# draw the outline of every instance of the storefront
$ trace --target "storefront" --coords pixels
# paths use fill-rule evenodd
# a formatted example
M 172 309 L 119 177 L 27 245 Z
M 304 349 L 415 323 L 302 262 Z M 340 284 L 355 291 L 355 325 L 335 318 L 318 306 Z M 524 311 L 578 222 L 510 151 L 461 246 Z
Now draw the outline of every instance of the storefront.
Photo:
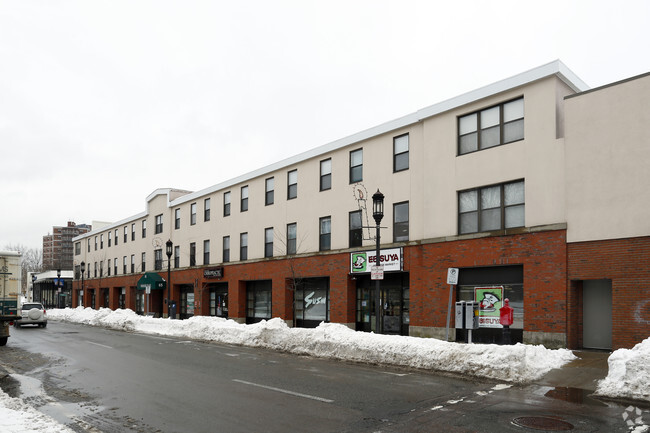
M 329 277 L 321 278 L 303 278 L 296 283 L 294 299 L 295 303 L 295 319 L 297 327 L 310 328 L 315 328 L 322 322 L 329 322 L 330 305 L 329 298 Z
M 224 318 L 228 318 L 228 283 L 224 282 L 219 283 L 209 283 L 207 286 L 209 293 L 209 315 Z
M 179 285 L 180 295 L 180 300 L 179 319 L 187 319 L 191 317 L 195 314 L 195 299 L 194 286 L 190 284 Z
M 137 284 L 136 291 L 136 313 L 143 315 L 152 315 L 156 317 L 162 317 L 163 307 L 164 290 L 166 289 L 166 281 L 155 272 L 147 272 L 140 279 Z
M 246 312 L 246 323 L 250 324 L 259 322 L 263 320 L 268 320 L 272 318 L 272 280 L 259 280 L 257 281 L 250 281 L 246 282 L 246 301 L 247 305 Z
M 383 266 L 383 276 L 380 280 L 381 334 L 409 335 L 409 324 L 410 320 L 409 307 L 410 300 L 409 285 L 409 272 L 403 272 L 403 252 L 401 248 L 380 250 L 380 262 Z M 371 278 L 371 267 L 375 262 L 376 251 L 350 253 L 350 270 L 352 277 L 356 282 L 356 331 L 376 332 L 376 291 L 377 281 Z
M 479 329 L 473 331 L 472 341 L 479 343 L 501 343 L 503 335 L 503 328 L 499 322 L 499 310 L 504 304 L 504 299 L 508 299 L 514 314 L 514 321 L 510 328 L 510 337 L 513 344 L 523 341 L 524 317 L 524 302 L 523 265 L 512 265 L 508 266 L 502 266 L 467 268 L 460 268 L 458 284 L 456 288 L 456 301 L 475 301 L 479 303 Z M 463 341 L 465 337 L 465 330 L 456 330 L 456 341 Z

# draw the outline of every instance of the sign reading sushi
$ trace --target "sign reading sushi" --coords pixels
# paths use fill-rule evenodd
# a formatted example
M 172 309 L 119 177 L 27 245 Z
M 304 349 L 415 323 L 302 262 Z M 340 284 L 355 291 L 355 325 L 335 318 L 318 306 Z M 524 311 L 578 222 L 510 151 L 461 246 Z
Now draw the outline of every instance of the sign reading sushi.
M 376 251 L 370 251 L 351 253 L 350 258 L 351 273 L 355 274 L 366 273 L 370 273 L 371 267 L 377 264 L 383 266 L 384 272 L 398 271 L 402 270 L 402 248 L 394 248 L 390 249 L 380 250 L 380 258 L 379 263 L 376 263 Z

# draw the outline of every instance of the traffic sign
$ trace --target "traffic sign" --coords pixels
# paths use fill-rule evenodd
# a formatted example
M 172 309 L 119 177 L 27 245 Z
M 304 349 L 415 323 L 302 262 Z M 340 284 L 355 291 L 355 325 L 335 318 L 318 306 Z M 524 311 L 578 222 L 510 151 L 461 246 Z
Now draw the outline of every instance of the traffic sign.
M 458 268 L 448 268 L 447 283 L 448 284 L 452 285 L 456 285 L 458 284 L 458 280 L 459 270 Z

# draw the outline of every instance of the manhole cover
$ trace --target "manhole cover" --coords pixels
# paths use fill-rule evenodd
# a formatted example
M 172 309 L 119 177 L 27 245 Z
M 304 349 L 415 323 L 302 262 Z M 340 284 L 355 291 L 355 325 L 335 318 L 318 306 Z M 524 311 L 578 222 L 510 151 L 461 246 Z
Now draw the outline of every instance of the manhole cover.
M 567 422 L 555 418 L 535 416 L 530 416 L 528 417 L 521 417 L 515 418 L 512 422 L 518 426 L 537 430 L 556 431 L 567 431 L 573 429 L 573 425 Z

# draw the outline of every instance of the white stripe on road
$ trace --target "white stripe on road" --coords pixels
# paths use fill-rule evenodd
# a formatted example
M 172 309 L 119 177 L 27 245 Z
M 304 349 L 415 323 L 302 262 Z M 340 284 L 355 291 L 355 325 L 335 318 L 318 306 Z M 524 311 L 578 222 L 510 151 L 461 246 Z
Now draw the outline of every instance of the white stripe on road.
M 95 343 L 90 341 L 86 341 L 87 343 L 95 345 L 109 349 L 113 349 L 113 347 L 104 345 L 97 343 Z
M 265 389 L 283 393 L 299 397 L 306 398 L 327 403 L 332 403 L 335 401 L 320 397 L 304 394 L 282 389 L 264 385 L 258 384 L 237 379 L 233 379 L 233 381 L 244 384 L 259 387 Z

